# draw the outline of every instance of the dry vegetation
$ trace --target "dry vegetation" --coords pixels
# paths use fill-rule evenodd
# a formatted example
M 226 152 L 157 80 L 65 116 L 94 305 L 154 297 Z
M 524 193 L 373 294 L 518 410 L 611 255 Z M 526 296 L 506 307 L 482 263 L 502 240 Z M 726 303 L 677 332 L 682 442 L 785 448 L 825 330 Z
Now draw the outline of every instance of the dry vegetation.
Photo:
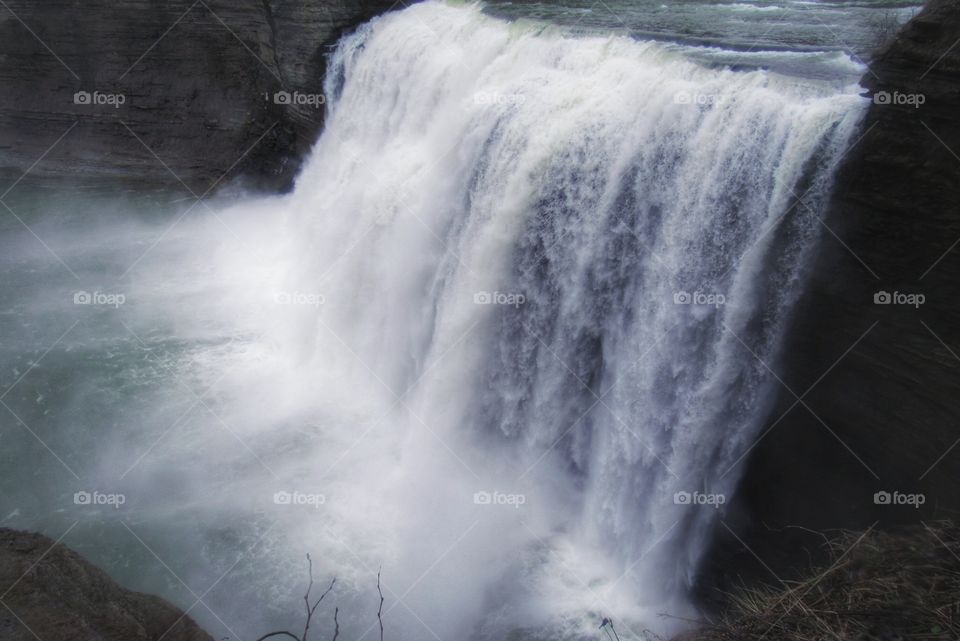
M 960 529 L 950 522 L 938 522 L 916 527 L 908 532 L 896 534 L 871 530 L 864 533 L 845 532 L 827 542 L 831 555 L 830 565 L 812 570 L 805 578 L 772 586 L 745 588 L 730 596 L 727 612 L 713 625 L 683 637 L 684 641 L 858 641 L 955 641 L 960 639 Z

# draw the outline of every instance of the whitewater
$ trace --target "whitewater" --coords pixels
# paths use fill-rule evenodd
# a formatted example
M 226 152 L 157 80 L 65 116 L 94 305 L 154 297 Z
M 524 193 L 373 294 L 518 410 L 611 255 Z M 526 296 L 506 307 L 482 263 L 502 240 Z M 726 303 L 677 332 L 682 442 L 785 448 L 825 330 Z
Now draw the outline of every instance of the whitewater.
M 780 347 L 817 243 L 834 170 L 856 135 L 865 104 L 856 87 L 828 81 L 703 66 L 674 48 L 614 35 L 589 35 L 535 22 L 495 20 L 476 7 L 427 2 L 377 19 L 340 41 L 328 64 L 326 125 L 290 195 L 251 199 L 184 222 L 135 269 L 126 293 L 129 331 L 153 349 L 171 348 L 161 367 L 201 400 L 177 405 L 173 390 L 146 391 L 130 434 L 90 454 L 98 487 L 123 490 L 130 529 L 167 541 L 157 555 L 190 559 L 179 573 L 191 579 L 224 575 L 229 594 L 212 594 L 191 615 L 212 626 L 222 623 L 248 637 L 299 624 L 307 551 L 319 581 L 337 575 L 341 623 L 353 638 L 378 639 L 376 573 L 381 569 L 389 639 L 502 639 L 521 629 L 531 638 L 595 638 L 601 617 L 612 617 L 623 640 L 671 630 L 698 614 L 688 595 L 713 529 L 723 514 L 776 391 Z M 250 552 L 233 569 L 236 549 Z M 95 241 L 110 245 L 127 231 Z

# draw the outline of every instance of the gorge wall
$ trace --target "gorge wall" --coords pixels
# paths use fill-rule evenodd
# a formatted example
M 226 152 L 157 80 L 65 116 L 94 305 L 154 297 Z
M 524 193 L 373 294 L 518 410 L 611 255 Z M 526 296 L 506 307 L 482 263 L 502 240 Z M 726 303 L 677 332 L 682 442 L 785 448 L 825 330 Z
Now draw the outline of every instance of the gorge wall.
M 180 189 L 179 178 L 199 195 L 223 177 L 244 174 L 254 186 L 272 190 L 286 190 L 323 122 L 323 106 L 316 97 L 322 94 L 324 54 L 345 30 L 401 3 L 394 0 L 327 0 L 302 4 L 277 0 L 202 0 L 178 2 L 92 0 L 88 2 L 9 0 L 0 10 L 0 137 L 4 142 L 0 176 L 14 181 L 31 166 L 30 177 L 66 177 L 85 184 L 107 177 L 130 178 Z
M 932 0 L 871 63 L 861 83 L 874 98 L 856 143 L 851 146 L 838 174 L 831 205 L 823 221 L 821 249 L 786 344 L 780 399 L 746 464 L 745 476 L 727 519 L 742 541 L 720 526 L 714 560 L 729 569 L 731 557 L 756 566 L 753 551 L 778 572 L 808 557 L 793 545 L 806 542 L 813 551 L 822 541 L 796 528 L 890 528 L 924 519 L 956 518 L 960 507 L 957 479 L 960 475 L 960 277 L 960 4 L 953 0 Z M 767 569 L 757 566 L 758 574 L 772 579 Z M 902 498 L 921 493 L 919 501 Z

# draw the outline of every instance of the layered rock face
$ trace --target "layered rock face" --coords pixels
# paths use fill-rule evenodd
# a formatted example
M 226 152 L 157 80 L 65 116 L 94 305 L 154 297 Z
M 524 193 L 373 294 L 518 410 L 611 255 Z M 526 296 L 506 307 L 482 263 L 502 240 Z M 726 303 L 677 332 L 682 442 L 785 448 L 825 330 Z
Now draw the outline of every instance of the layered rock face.
M 932 0 L 875 60 L 861 82 L 874 99 L 862 128 L 862 138 L 851 147 L 838 174 L 832 206 L 823 220 L 823 248 L 788 340 L 781 376 L 786 385 L 762 437 L 748 459 L 740 493 L 728 515 L 741 537 L 773 567 L 808 561 L 794 546 L 802 530 L 791 528 L 884 527 L 926 519 L 955 517 L 960 511 L 960 323 L 960 4 L 954 0 Z M 732 566 L 720 557 L 739 549 L 743 561 L 755 563 L 752 554 L 720 527 L 716 561 Z
M 41 535 L 0 528 L 0 628 L 0 637 L 6 641 L 90 641 L 151 641 L 161 638 L 171 641 L 212 641 L 211 637 L 197 626 L 191 618 L 160 598 L 123 589 L 103 572 L 63 545 Z
M 325 52 L 344 31 L 390 8 L 405 6 L 395 0 L 321 0 L 295 3 L 282 0 L 187 0 L 183 2 L 76 0 L 8 0 L 0 10 L 0 135 L 0 176 L 14 180 L 34 164 L 30 177 L 65 177 L 82 184 L 112 176 L 183 188 L 181 180 L 199 195 L 217 181 L 244 174 L 257 186 L 274 190 L 288 188 L 301 160 L 314 141 L 323 119 L 322 89 Z

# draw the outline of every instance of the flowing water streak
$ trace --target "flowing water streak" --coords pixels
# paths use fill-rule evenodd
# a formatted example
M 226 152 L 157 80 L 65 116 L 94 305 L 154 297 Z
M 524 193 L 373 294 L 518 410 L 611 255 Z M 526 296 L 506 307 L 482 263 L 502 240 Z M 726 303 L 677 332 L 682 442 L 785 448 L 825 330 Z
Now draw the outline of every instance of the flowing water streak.
M 859 123 L 863 101 L 853 89 L 753 72 L 706 69 L 660 46 L 616 37 L 575 37 L 549 27 L 493 20 L 479 10 L 429 2 L 380 18 L 341 42 L 333 58 L 327 89 L 330 104 L 327 126 L 284 209 L 294 238 L 285 290 L 322 297 L 323 305 L 288 307 L 275 333 L 301 395 L 323 411 L 324 447 L 280 475 L 300 487 L 322 482 L 330 490 L 323 525 L 365 565 L 386 559 L 387 575 L 412 586 L 405 600 L 441 638 L 462 638 L 477 620 L 488 633 L 520 623 L 585 625 L 578 616 L 603 612 L 633 622 L 684 596 L 718 511 L 711 505 L 690 505 L 705 495 L 731 496 L 739 468 L 728 471 L 754 439 L 774 387 L 764 362 L 776 370 L 777 350 L 819 230 L 818 220 L 832 171 Z M 305 522 L 292 539 L 337 547 Z M 307 405 L 289 390 L 277 406 Z M 403 639 L 426 634 L 413 620 Z

